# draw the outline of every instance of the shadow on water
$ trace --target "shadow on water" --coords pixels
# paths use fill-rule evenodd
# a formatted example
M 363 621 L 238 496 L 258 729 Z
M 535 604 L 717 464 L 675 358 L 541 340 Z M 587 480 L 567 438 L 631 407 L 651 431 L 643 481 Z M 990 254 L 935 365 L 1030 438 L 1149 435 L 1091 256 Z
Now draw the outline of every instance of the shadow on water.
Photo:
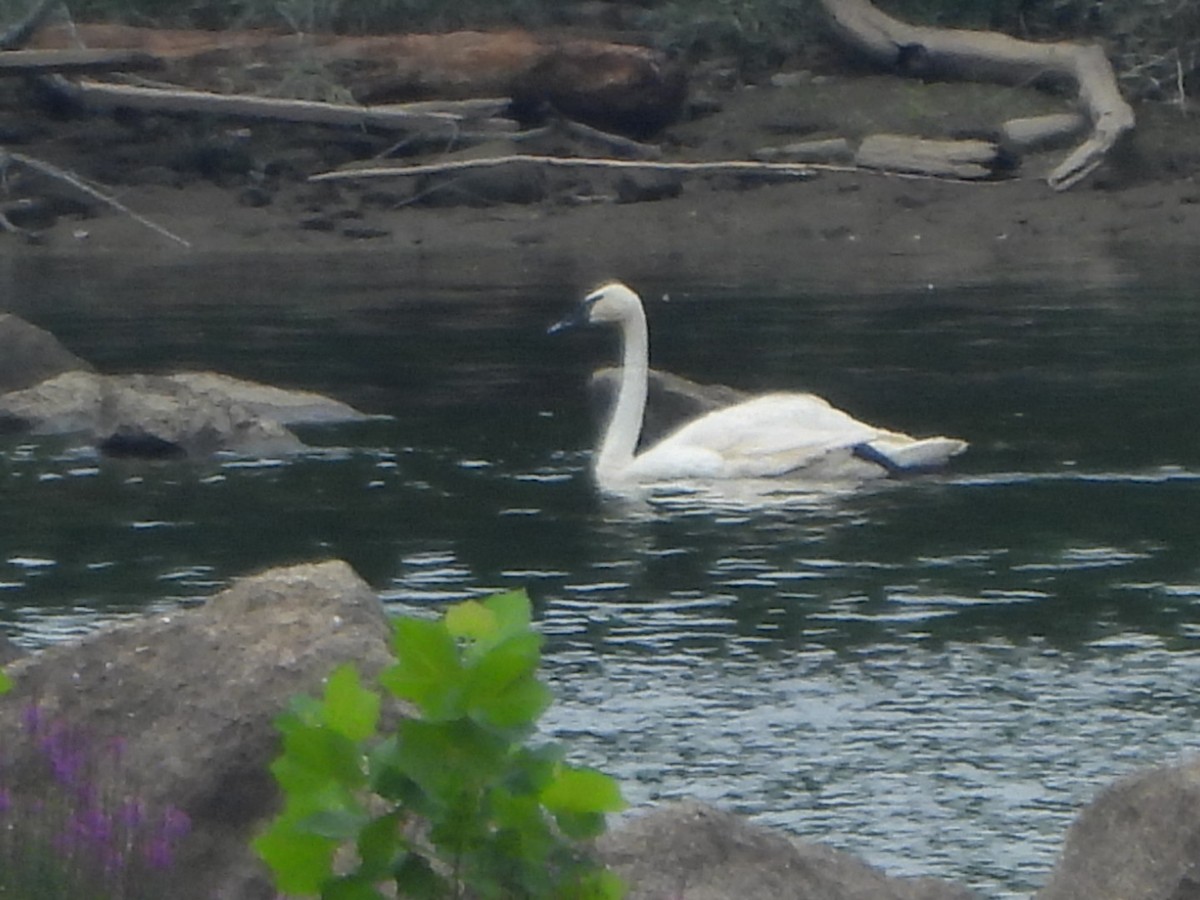
M 587 376 L 616 352 L 605 336 L 550 340 L 543 331 L 573 301 L 565 284 L 481 292 L 412 286 L 401 273 L 332 261 L 260 260 L 230 268 L 19 267 L 3 273 L 10 306 L 107 371 L 199 368 L 328 393 L 392 419 L 303 434 L 314 449 L 294 460 L 218 460 L 185 465 L 104 460 L 52 441 L 0 440 L 0 624 L 28 644 L 46 643 L 154 605 L 197 602 L 249 570 L 332 555 L 348 560 L 400 612 L 514 585 L 532 591 L 547 638 L 547 670 L 559 696 L 547 725 L 583 757 L 619 775 L 634 801 L 693 795 L 860 853 L 895 872 L 940 874 L 1000 897 L 1028 892 L 1043 881 L 1070 816 L 1102 783 L 1137 766 L 1165 761 L 1193 746 L 1200 626 L 1200 370 L 1193 270 L 1175 269 L 1155 281 L 1130 276 L 1090 290 L 1003 281 L 969 290 L 847 294 L 649 285 L 650 309 L 655 365 L 689 377 L 749 389 L 812 389 L 861 418 L 908 432 L 963 435 L 973 446 L 947 473 L 833 493 L 659 494 L 630 501 L 597 496 L 586 473 L 593 430 L 585 402 Z

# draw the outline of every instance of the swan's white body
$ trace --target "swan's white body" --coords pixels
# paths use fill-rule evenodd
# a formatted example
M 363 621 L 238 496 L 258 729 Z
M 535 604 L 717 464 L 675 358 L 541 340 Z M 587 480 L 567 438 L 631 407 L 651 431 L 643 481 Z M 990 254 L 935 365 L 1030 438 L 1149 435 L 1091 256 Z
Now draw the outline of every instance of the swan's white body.
M 835 408 L 818 396 L 805 393 L 771 393 L 709 413 L 686 424 L 640 454 L 636 452 L 644 415 L 648 384 L 648 330 L 640 297 L 625 285 L 613 282 L 587 295 L 578 313 L 555 328 L 578 323 L 616 323 L 622 331 L 622 369 L 617 398 L 593 464 L 596 481 L 603 487 L 694 479 L 754 479 L 781 478 L 824 480 L 879 476 L 906 470 L 921 470 L 939 466 L 966 448 L 965 441 L 942 437 L 920 439 L 870 426 Z

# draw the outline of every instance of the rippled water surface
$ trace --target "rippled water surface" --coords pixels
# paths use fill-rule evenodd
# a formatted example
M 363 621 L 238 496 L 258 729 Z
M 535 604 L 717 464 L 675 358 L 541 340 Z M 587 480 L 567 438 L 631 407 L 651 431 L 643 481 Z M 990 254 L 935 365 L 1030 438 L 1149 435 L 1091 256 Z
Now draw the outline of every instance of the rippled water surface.
M 838 492 L 683 494 L 601 499 L 588 483 L 587 376 L 616 351 L 605 335 L 544 336 L 580 285 L 552 278 L 534 290 L 406 288 L 406 273 L 337 261 L 266 260 L 139 268 L 24 263 L 2 273 L 7 304 L 107 371 L 214 368 L 257 380 L 324 391 L 392 419 L 303 434 L 315 449 L 297 460 L 222 460 L 190 466 L 104 461 L 56 442 L 0 437 L 0 626 L 29 646 L 48 643 L 153 605 L 190 602 L 259 567 L 336 555 L 350 561 L 397 610 L 435 605 L 503 586 L 528 586 L 548 638 L 547 672 L 559 697 L 547 725 L 581 757 L 619 776 L 633 802 L 694 795 L 863 855 L 894 873 L 943 875 L 996 897 L 1025 894 L 1043 883 L 1070 817 L 1107 780 L 1194 749 L 1200 678 L 1200 321 L 1195 270 L 1131 274 L 1106 286 L 1069 289 L 1011 275 L 976 288 L 859 295 L 670 284 L 647 284 L 655 363 L 682 375 L 752 389 L 814 389 L 860 417 L 899 429 L 964 436 L 973 446 L 946 474 Z

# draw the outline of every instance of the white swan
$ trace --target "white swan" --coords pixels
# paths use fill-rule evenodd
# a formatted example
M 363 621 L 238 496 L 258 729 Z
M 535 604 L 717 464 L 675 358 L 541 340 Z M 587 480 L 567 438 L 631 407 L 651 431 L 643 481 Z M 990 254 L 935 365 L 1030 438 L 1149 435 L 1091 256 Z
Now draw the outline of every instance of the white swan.
M 783 478 L 821 480 L 870 477 L 938 467 L 967 447 L 964 441 L 940 436 L 920 439 L 868 425 L 829 405 L 821 397 L 805 393 L 772 393 L 714 411 L 685 424 L 642 453 L 636 453 L 645 408 L 648 385 L 648 329 L 640 296 L 620 282 L 609 282 L 587 295 L 574 313 L 550 328 L 551 333 L 581 324 L 612 323 L 620 326 L 623 346 L 620 385 L 601 444 L 593 460 L 594 475 L 601 488 L 641 483 L 687 480 Z

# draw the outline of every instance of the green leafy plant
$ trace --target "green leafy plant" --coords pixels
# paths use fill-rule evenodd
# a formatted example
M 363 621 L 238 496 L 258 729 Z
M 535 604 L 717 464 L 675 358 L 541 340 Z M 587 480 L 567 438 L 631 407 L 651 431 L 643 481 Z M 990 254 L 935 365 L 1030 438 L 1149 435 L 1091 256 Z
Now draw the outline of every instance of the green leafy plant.
M 522 591 L 452 606 L 441 620 L 402 618 L 395 621 L 393 641 L 397 662 L 377 678 L 382 691 L 363 686 L 354 666 L 340 666 L 328 679 L 323 698 L 301 697 L 276 723 L 283 734 L 283 752 L 271 768 L 285 795 L 285 807 L 254 846 L 273 871 L 278 889 L 288 895 L 318 895 L 329 900 L 373 900 L 383 897 L 378 885 L 394 881 L 402 897 L 618 898 L 622 891 L 619 880 L 587 857 L 580 842 L 603 833 L 606 814 L 624 807 L 617 783 L 596 770 L 567 763 L 558 744 L 528 745 L 538 719 L 552 701 L 548 688 L 537 678 L 542 638 L 531 626 L 530 603 Z M 393 733 L 378 733 L 383 691 L 413 706 L 418 714 L 400 720 Z
M 11 679 L 2 671 L 0 671 L 0 696 L 11 690 L 12 686 Z

